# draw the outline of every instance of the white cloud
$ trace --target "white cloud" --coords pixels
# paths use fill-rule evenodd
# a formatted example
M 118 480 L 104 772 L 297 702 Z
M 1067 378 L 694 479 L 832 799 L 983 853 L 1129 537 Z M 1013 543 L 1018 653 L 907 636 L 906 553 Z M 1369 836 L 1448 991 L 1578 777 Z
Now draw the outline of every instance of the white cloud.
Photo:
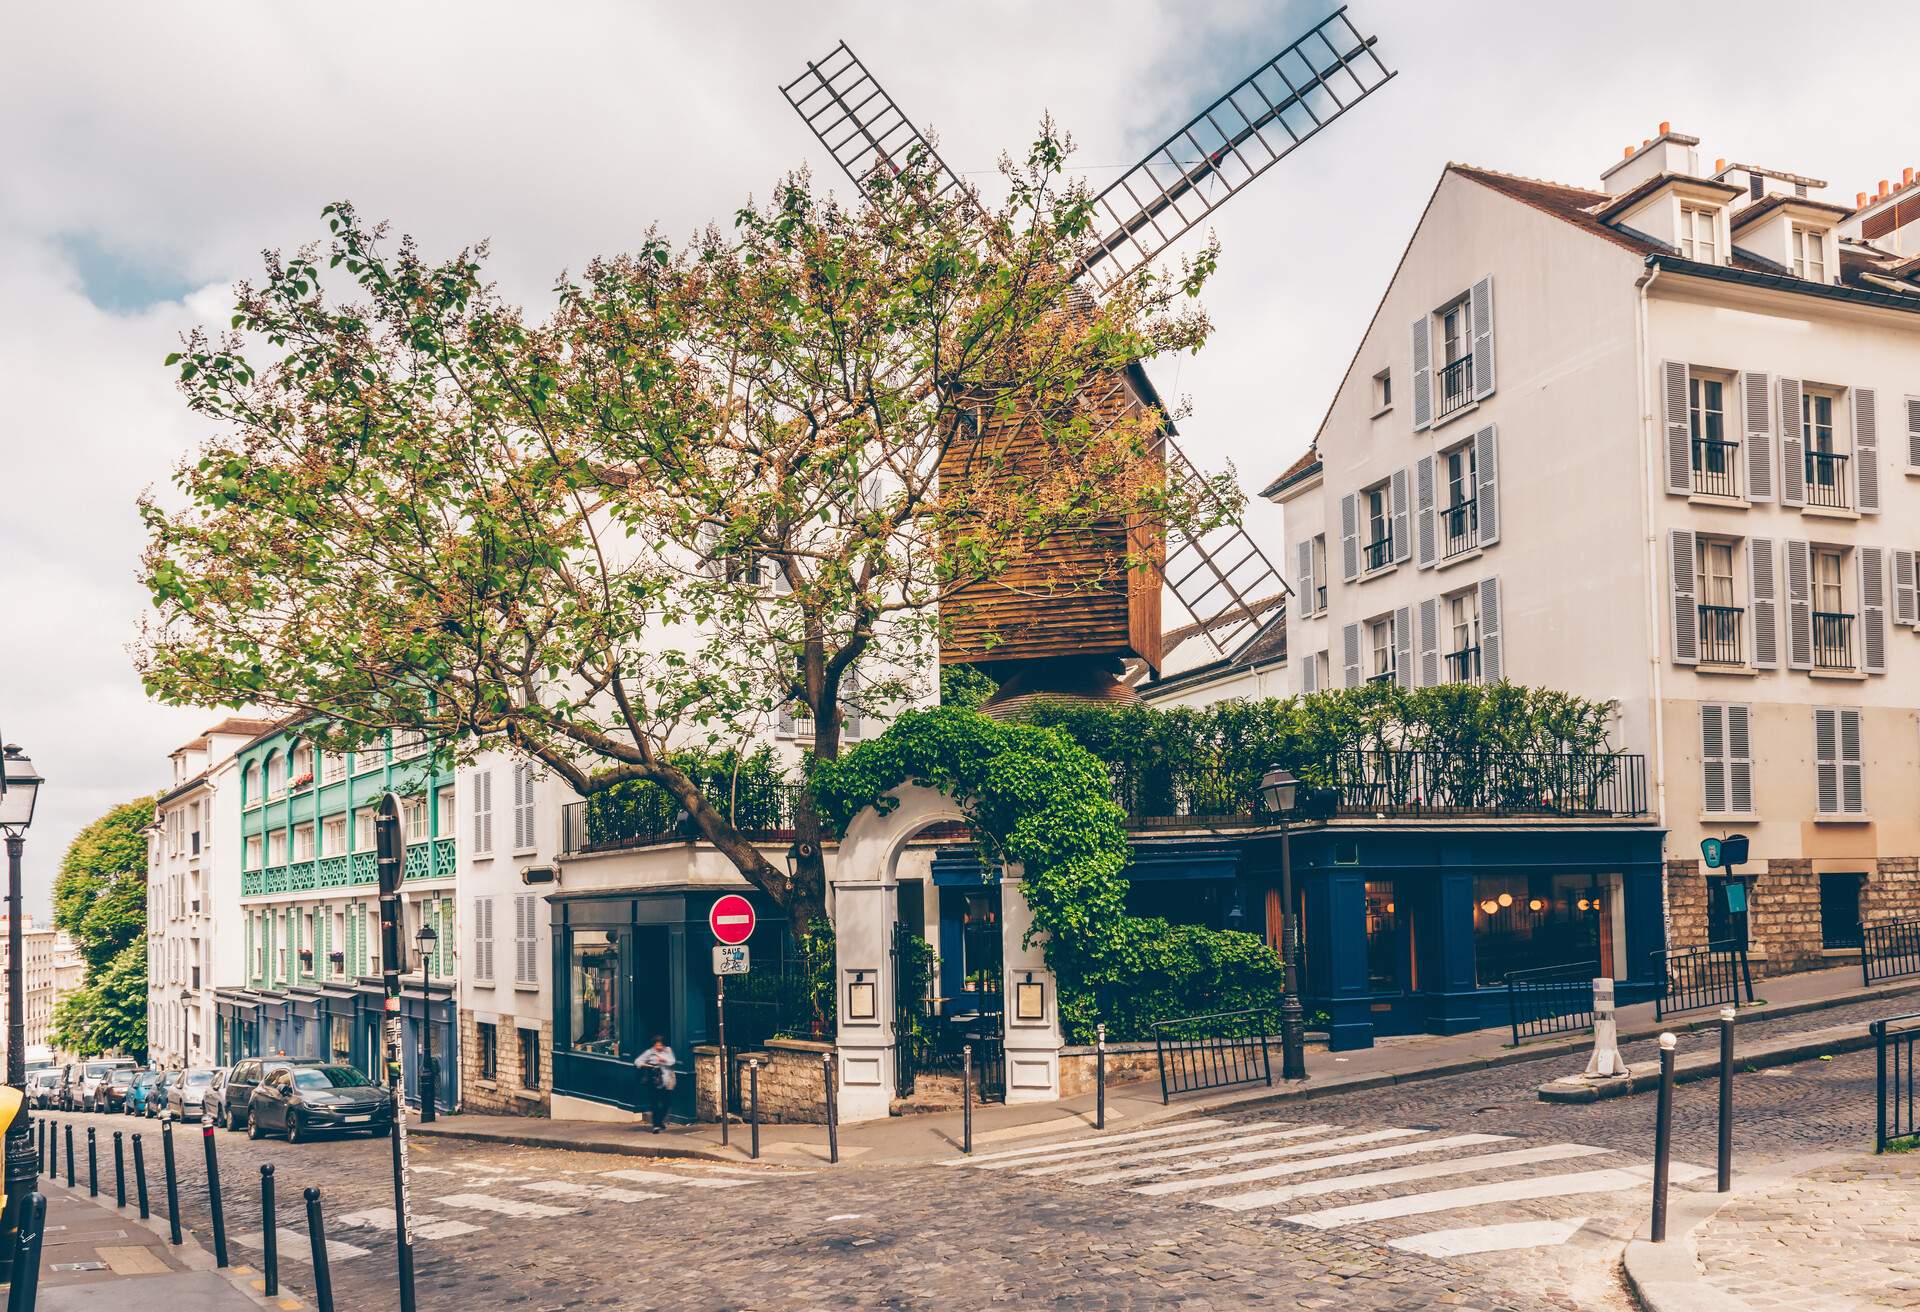
M 999 151 L 1024 147 L 1044 109 L 1075 133 L 1086 166 L 1123 166 L 1323 12 L 1326 5 L 1097 3 L 644 5 L 640 3 L 262 6 L 38 6 L 14 16 L 0 71 L 0 303 L 10 411 L 0 442 L 0 729 L 26 746 L 51 780 L 29 847 L 30 904 L 40 905 L 72 831 L 111 802 L 163 783 L 166 753 L 211 716 L 145 705 L 123 650 L 144 600 L 132 580 L 141 537 L 132 498 L 165 477 L 197 435 L 158 363 L 183 326 L 222 317 L 224 285 L 257 271 L 259 249 L 318 237 L 320 205 L 343 196 L 437 249 L 491 237 L 495 276 L 512 295 L 539 307 L 558 272 L 635 242 L 651 222 L 676 235 L 731 209 L 803 158 L 830 168 L 775 89 L 846 36 L 915 120 L 938 128 L 945 158 L 961 172 L 990 171 Z M 1254 489 L 1305 446 L 1440 168 L 1449 158 L 1582 183 L 1663 118 L 1705 138 L 1702 151 L 1813 173 L 1844 199 L 1920 152 L 1886 128 L 1912 123 L 1907 82 L 1859 52 L 1907 26 L 1907 9 L 1887 2 L 1820 12 L 1800 3 L 1435 6 L 1372 1 L 1354 9 L 1401 77 L 1218 214 L 1226 261 L 1209 299 L 1219 333 L 1204 355 L 1155 367 L 1162 389 L 1194 398 L 1187 445 L 1206 464 L 1232 459 Z M 196 293 L 128 316 L 95 309 L 67 261 L 75 233 Z

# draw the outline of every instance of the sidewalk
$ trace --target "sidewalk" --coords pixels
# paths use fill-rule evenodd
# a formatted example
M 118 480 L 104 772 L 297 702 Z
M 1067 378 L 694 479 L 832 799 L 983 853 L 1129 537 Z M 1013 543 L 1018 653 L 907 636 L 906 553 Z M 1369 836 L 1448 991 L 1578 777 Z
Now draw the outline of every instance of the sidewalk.
M 1920 1308 L 1920 1245 L 1916 1245 L 1915 1201 L 1920 1195 L 1920 1153 L 1838 1154 L 1746 1181 L 1734 1193 L 1689 1195 L 1670 1218 L 1668 1242 L 1656 1246 L 1641 1238 L 1627 1248 L 1625 1266 L 1629 1281 L 1649 1312 L 1743 1312 L 1764 1309 L 1786 1312 L 1843 1312 Z
M 90 1198 L 84 1189 L 70 1189 L 41 1177 L 37 1186 L 47 1198 L 47 1230 L 42 1249 L 37 1312 L 97 1312 L 102 1307 L 193 1308 L 198 1312 L 255 1312 L 262 1307 L 293 1309 L 304 1305 L 294 1298 L 268 1300 L 251 1296 L 236 1283 L 250 1274 L 242 1268 L 215 1269 L 212 1257 L 191 1240 L 176 1249 L 169 1244 L 164 1221 L 143 1224 L 132 1206 L 123 1212 Z
M 1374 1048 L 1336 1054 L 1314 1049 L 1307 1054 L 1308 1082 L 1297 1087 L 1246 1086 L 1210 1095 L 1180 1097 L 1163 1107 L 1156 1079 L 1108 1085 L 1108 1127 L 1129 1129 L 1196 1112 L 1349 1093 L 1547 1058 L 1585 1056 L 1593 1042 L 1587 1033 L 1512 1046 L 1510 1033 L 1502 1027 L 1452 1036 L 1411 1036 L 1382 1040 Z M 748 1126 L 731 1126 L 730 1143 L 722 1146 L 717 1123 L 675 1127 L 657 1136 L 638 1125 L 461 1113 L 410 1128 L 410 1134 L 631 1155 L 738 1161 L 747 1158 Z M 1740 1008 L 1743 1026 L 1765 1025 L 1783 1038 L 1796 1028 L 1819 1029 L 1818 1022 L 1789 1029 L 1784 1018 L 1920 993 L 1920 980 L 1910 979 L 1863 989 L 1857 964 L 1755 982 L 1756 1006 Z M 947 1111 L 842 1126 L 839 1134 L 841 1162 L 910 1164 L 950 1157 L 960 1149 L 962 1115 Z M 975 1106 L 974 1145 L 1091 1128 L 1094 1097 L 1090 1094 L 1051 1103 Z M 827 1136 L 823 1125 L 761 1125 L 762 1160 L 809 1165 L 827 1160 Z M 1680 1032 L 1717 1026 L 1717 1007 L 1656 1022 L 1651 1002 L 1623 1008 L 1618 1012 L 1621 1043 L 1651 1038 L 1663 1030 Z

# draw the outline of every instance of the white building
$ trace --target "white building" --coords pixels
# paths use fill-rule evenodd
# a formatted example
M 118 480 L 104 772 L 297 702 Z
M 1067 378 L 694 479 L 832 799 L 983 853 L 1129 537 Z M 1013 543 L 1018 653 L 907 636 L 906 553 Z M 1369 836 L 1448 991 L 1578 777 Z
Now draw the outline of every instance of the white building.
M 58 999 L 56 960 L 58 953 L 57 941 L 65 938 L 51 927 L 37 928 L 30 914 L 22 922 L 23 1002 L 23 1025 L 30 1062 L 36 1050 L 49 1050 L 54 1005 Z M 11 967 L 10 917 L 0 913 L 0 979 Z M 8 999 L 0 988 L 0 1033 L 7 1032 L 10 1020 Z
M 1914 564 L 1920 529 L 1920 193 L 1912 178 L 1845 206 L 1821 198 L 1825 182 L 1780 168 L 1699 159 L 1696 140 L 1662 128 L 1615 163 L 1589 188 L 1452 165 L 1442 175 L 1309 450 L 1265 491 L 1286 510 L 1286 556 L 1300 596 L 1288 620 L 1295 690 L 1392 679 L 1407 687 L 1500 677 L 1617 702 L 1616 746 L 1649 755 L 1650 805 L 1665 829 L 1670 941 L 1676 947 L 1750 934 L 1757 967 L 1803 969 L 1854 940 L 1859 922 L 1919 914 L 1920 626 Z M 1699 863 L 1702 837 L 1748 834 L 1750 911 Z
M 155 823 L 149 833 L 148 892 L 148 1039 L 150 1060 L 157 1066 L 205 1066 L 216 1059 L 213 989 L 222 976 L 237 976 L 240 966 L 238 800 L 234 770 L 236 750 L 268 726 L 265 721 L 229 717 L 170 754 L 170 787 L 156 799 Z

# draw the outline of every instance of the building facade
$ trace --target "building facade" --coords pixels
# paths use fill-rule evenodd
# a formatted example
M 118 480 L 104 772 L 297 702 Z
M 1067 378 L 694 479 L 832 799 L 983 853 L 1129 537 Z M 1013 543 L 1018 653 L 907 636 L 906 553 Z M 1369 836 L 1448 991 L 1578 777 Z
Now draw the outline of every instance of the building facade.
M 51 1032 L 54 1005 L 58 999 L 56 962 L 57 952 L 56 939 L 65 938 L 53 929 L 36 927 L 31 915 L 26 915 L 22 925 L 22 946 L 23 1023 L 29 1063 L 51 1059 Z M 0 913 L 0 975 L 11 969 L 10 917 Z M 0 995 L 0 1032 L 4 1032 L 10 1023 L 8 998 Z
M 1309 451 L 1266 490 L 1285 509 L 1288 558 L 1299 578 L 1289 638 L 1298 689 L 1510 679 L 1614 702 L 1616 744 L 1650 760 L 1651 813 L 1662 829 L 1670 945 L 1747 941 L 1759 970 L 1801 970 L 1853 949 L 1862 923 L 1920 913 L 1920 829 L 1909 801 L 1920 792 L 1920 618 L 1914 565 L 1920 521 L 1920 287 L 1911 248 L 1920 218 L 1913 182 L 1845 207 L 1820 199 L 1825 183 L 1797 173 L 1721 160 L 1703 169 L 1696 139 L 1663 129 L 1584 188 L 1453 165 L 1444 172 Z M 1732 834 L 1751 838 L 1751 861 L 1735 872 L 1702 869 L 1701 839 Z

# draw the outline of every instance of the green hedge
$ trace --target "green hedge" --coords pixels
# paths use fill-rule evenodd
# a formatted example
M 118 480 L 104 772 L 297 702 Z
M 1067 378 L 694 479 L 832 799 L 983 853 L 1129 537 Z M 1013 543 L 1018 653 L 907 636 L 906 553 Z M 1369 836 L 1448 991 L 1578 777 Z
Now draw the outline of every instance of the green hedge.
M 790 827 L 793 785 L 786 779 L 772 750 L 765 747 L 745 756 L 728 751 L 676 753 L 670 760 L 693 779 L 710 805 L 732 819 L 736 827 L 746 831 L 763 831 Z M 688 837 L 695 831 L 682 818 L 680 803 L 659 784 L 633 779 L 588 795 L 585 805 L 586 834 L 589 845 L 611 844 L 626 840 L 667 835 L 684 825 Z

